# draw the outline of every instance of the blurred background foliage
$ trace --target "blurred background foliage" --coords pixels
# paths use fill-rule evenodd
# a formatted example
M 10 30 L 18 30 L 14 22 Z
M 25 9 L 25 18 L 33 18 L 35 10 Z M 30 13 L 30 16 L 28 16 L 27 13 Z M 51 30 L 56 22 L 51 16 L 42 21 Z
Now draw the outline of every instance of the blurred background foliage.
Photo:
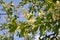
M 20 2 L 19 2 L 18 6 L 14 6 L 13 2 L 11 1 L 10 3 L 6 3 L 2 0 L 0 0 L 0 6 L 4 7 L 2 9 L 5 13 L 6 11 L 6 16 L 5 20 L 8 22 L 6 23 L 1 24 L 0 29 L 1 30 L 8 30 L 8 33 L 10 33 L 10 37 L 7 37 L 4 33 L 3 38 L 1 34 L 0 39 L 1 40 L 14 40 L 14 38 L 13 37 L 15 32 L 17 31 L 19 32 L 17 32 L 17 36 L 22 37 L 26 38 L 24 39 L 27 40 L 35 40 L 32 38 L 34 38 L 36 33 L 38 30 L 38 28 L 40 33 L 38 34 L 40 34 L 39 36 L 39 40 L 59 40 L 60 38 L 59 34 L 60 30 L 59 32 L 60 26 L 60 0 L 23 0 Z M 21 10 L 24 18 L 26 19 L 26 22 L 17 21 L 17 18 L 19 18 L 18 14 L 17 16 L 18 12 L 16 11 Z M 23 8 L 24 5 L 28 4 L 29 6 L 29 8 L 27 12 L 26 9 Z M 50 32 L 52 29 L 53 34 L 49 35 L 45 34 L 45 31 Z M 30 35 L 28 34 L 31 34 L 31 37 L 29 37 Z M 18 1 L 19 0 L 17 0 L 17 1 Z M 20 16 L 21 16 L 21 15 L 20 14 Z M 20 23 L 17 23 L 18 22 Z M 19 30 L 20 31 L 18 31 L 18 30 Z M 12 35 L 12 36 L 11 37 L 11 35 Z M 52 37 L 51 38 L 51 36 L 52 36 Z

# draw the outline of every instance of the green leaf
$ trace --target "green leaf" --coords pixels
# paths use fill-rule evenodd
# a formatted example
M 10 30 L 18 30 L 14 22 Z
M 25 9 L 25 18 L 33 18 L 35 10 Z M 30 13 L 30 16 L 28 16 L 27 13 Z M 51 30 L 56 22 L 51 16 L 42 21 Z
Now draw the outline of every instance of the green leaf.
M 40 34 L 43 35 L 44 35 L 44 31 L 46 30 L 46 27 L 42 24 L 41 23 L 40 27 L 39 31 L 40 29 Z
M 13 11 L 12 13 L 12 8 L 10 8 L 12 7 L 8 8 L 7 14 L 10 15 L 12 15 Z
M 1 10 L 6 11 L 6 7 L 2 7 L 4 8 Z
M 20 32 L 19 37 L 23 37 L 24 35 L 25 29 L 22 29 Z
M 38 26 L 36 26 L 36 28 L 35 26 L 33 30 L 32 28 L 32 34 L 35 34 L 37 32 L 38 28 Z
M 48 13 L 47 16 L 48 21 L 49 20 L 52 19 L 52 13 Z
M 29 16 L 28 20 L 32 18 L 33 16 L 34 15 L 30 15 L 30 18 Z
M 44 28 L 40 27 L 40 34 L 43 35 L 44 35 Z
M 37 21 L 33 24 L 37 25 L 41 23 L 41 21 L 40 17 L 37 17 L 36 20 Z
M 20 28 L 22 31 L 25 27 L 25 23 L 24 22 L 20 22 Z
M 56 24 L 53 28 L 54 33 L 57 34 L 58 34 L 59 26 L 57 25 Z
M 55 4 L 57 0 L 53 0 L 53 1 Z
M 15 25 L 9 25 L 9 29 L 11 29 L 9 31 L 10 33 L 14 33 L 17 27 L 16 23 Z
M 4 40 L 8 40 L 7 36 L 6 38 L 5 36 Z

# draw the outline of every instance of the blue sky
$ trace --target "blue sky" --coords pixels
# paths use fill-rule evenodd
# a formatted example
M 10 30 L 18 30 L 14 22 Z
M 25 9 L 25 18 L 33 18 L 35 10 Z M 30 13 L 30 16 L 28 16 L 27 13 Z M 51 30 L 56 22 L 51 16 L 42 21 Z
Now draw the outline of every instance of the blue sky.
M 17 0 L 4 0 L 5 3 L 10 3 L 11 1 L 13 1 L 14 6 L 17 6 L 19 2 L 21 2 L 22 0 L 19 0 L 17 1 Z M 22 17 L 22 12 L 20 11 L 18 13 L 20 13 L 18 14 L 19 15 L 19 19 L 16 19 L 21 21 L 27 21 Z M 0 15 L 1 16 L 1 19 L 0 20 L 1 22 L 0 23 L 4 23 L 4 22 L 7 22 L 3 19 L 6 15 Z M 24 5 L 24 7 L 26 10 L 28 10 L 28 4 Z M 1 10 L 0 10 L 0 14 L 2 13 L 6 13 Z M 0 9 L 2 9 L 2 6 L 0 6 Z M 19 15 L 20 14 L 20 15 Z M 23 18 L 23 19 L 22 19 Z M 2 20 L 2 21 L 1 20 Z

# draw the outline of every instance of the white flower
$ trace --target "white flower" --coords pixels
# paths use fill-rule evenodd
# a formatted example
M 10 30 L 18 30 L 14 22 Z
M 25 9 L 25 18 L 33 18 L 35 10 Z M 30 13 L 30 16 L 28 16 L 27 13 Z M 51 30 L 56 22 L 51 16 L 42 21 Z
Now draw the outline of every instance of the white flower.
M 59 1 L 56 2 L 59 4 Z
M 29 20 L 28 21 L 29 24 L 33 24 L 36 20 L 36 16 L 35 18 L 34 16 Z
M 38 15 L 41 19 L 45 13 L 44 13 L 41 9 L 38 14 Z
M 29 22 L 27 23 L 31 24 L 35 22 L 37 20 L 33 19 L 31 19 L 27 21 Z

